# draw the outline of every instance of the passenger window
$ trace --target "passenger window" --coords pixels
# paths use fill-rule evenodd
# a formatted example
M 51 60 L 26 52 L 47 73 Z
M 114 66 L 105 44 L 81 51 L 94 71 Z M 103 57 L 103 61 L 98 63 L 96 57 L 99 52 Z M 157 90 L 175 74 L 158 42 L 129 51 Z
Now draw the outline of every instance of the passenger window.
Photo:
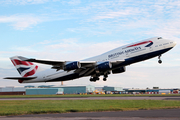
M 165 45 L 170 44 L 168 43 L 164 43 L 166 44 L 162 44 Z

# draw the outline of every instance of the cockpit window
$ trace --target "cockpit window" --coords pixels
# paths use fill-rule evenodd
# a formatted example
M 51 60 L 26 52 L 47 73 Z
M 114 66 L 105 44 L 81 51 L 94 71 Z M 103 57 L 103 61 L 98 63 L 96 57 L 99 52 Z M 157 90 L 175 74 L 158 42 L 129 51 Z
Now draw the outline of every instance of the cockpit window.
M 162 37 L 158 37 L 157 39 L 162 39 Z

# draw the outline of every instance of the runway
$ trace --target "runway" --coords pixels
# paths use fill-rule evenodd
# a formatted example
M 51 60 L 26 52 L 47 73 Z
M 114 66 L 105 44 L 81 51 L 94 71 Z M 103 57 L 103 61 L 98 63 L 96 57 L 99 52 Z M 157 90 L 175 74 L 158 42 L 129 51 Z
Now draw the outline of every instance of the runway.
M 39 98 L 0 98 L 0 100 L 180 100 L 180 97 L 172 97 L 174 96 L 166 97 L 142 97 L 144 96 L 140 97 L 133 96 L 131 97 L 58 97 L 48 98 L 44 97 L 43 99 L 43 97 Z
M 180 109 L 165 109 L 161 110 L 147 110 L 129 111 L 124 111 L 104 112 L 94 112 L 76 113 L 72 113 L 54 114 L 40 114 L 26 115 L 16 116 L 0 117 L 1 120 L 30 120 L 34 119 L 39 120 L 76 120 L 113 120 L 150 120 L 180 120 Z

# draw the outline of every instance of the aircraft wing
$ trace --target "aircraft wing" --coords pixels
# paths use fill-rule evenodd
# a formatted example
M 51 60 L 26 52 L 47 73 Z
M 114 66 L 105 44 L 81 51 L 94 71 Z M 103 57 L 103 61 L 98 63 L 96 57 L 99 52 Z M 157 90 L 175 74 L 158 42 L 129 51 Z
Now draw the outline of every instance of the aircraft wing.
M 75 62 L 73 61 L 54 61 L 44 60 L 30 59 L 26 59 L 28 60 L 24 60 L 26 61 L 39 63 L 44 64 L 55 66 L 63 66 L 67 63 Z M 96 61 L 78 61 L 82 66 L 83 67 L 89 66 L 92 65 L 96 63 Z
M 74 64 L 78 64 L 76 69 L 82 68 L 81 69 L 93 68 L 99 64 L 99 63 L 108 62 L 112 64 L 113 65 L 119 64 L 125 61 L 125 60 L 109 61 L 99 61 L 101 62 L 93 61 L 55 61 L 47 60 L 31 59 L 25 58 L 22 60 L 26 61 L 39 63 L 48 65 L 52 65 L 52 69 L 58 69 L 56 70 L 64 69 L 65 71 L 65 67 L 68 65 Z M 68 69 L 67 71 L 69 71 Z
M 38 63 L 50 65 L 62 65 L 67 61 L 55 61 L 45 60 L 41 60 L 30 58 L 23 57 L 21 56 L 16 56 L 23 61 L 35 62 Z
M 60 70 L 58 69 L 63 69 L 63 67 L 66 62 L 67 61 L 58 61 L 44 60 L 34 59 L 30 58 L 30 59 L 22 57 L 25 59 L 20 58 L 24 61 L 33 62 L 49 65 L 50 65 L 54 66 L 51 68 L 55 69 Z
M 62 65 L 67 61 L 55 61 L 43 60 L 31 59 L 27 59 L 24 61 L 34 62 L 43 64 L 52 65 Z
M 7 77 L 2 79 L 6 79 L 19 80 L 29 80 L 37 78 L 38 77 Z
M 66 63 L 70 63 L 75 61 L 55 61 L 43 60 L 31 59 L 27 59 L 24 61 L 34 62 L 48 65 L 52 65 L 54 69 L 55 68 L 58 67 L 63 68 L 63 67 Z M 96 65 L 97 61 L 78 61 L 81 65 L 81 67 L 88 67 L 88 68 Z M 114 64 L 119 64 L 125 61 L 126 60 L 119 60 L 115 61 L 109 61 L 111 64 L 116 65 Z
M 26 58 L 26 59 L 23 60 L 25 61 L 34 62 L 48 65 L 52 65 L 53 67 L 51 68 L 56 69 L 63 69 L 66 64 L 67 63 L 71 63 L 75 61 L 57 61 L 45 60 L 31 59 Z M 79 62 L 81 65 L 81 67 L 89 67 L 94 66 L 95 63 L 96 65 L 96 61 L 76 61 Z

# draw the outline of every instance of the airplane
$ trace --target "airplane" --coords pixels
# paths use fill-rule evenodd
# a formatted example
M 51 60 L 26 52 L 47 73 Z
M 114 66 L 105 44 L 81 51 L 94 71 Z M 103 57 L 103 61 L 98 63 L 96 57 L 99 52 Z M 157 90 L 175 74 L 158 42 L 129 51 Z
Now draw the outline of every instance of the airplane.
M 97 56 L 82 60 L 78 61 L 56 61 L 35 59 L 31 58 L 27 58 L 20 56 L 15 56 L 10 58 L 12 62 L 18 71 L 21 76 L 22 77 L 7 77 L 3 79 L 7 79 L 18 80 L 19 83 L 26 83 L 47 82 L 51 82 L 64 81 L 76 79 L 82 77 L 90 76 L 90 80 L 91 82 L 95 82 L 100 79 L 98 78 L 103 75 L 103 81 L 106 81 L 108 76 L 112 71 L 112 74 L 122 73 L 126 71 L 126 66 L 149 59 L 156 57 L 158 57 L 158 63 L 162 64 L 161 55 L 164 53 L 168 51 L 173 48 L 176 44 L 176 42 L 171 40 L 165 39 L 161 37 L 152 37 L 154 38 L 145 39 L 145 40 L 130 44 L 122 46 Z M 35 64 L 33 62 L 42 64 L 51 65 L 51 69 L 47 69 L 45 70 L 41 69 L 41 67 Z

